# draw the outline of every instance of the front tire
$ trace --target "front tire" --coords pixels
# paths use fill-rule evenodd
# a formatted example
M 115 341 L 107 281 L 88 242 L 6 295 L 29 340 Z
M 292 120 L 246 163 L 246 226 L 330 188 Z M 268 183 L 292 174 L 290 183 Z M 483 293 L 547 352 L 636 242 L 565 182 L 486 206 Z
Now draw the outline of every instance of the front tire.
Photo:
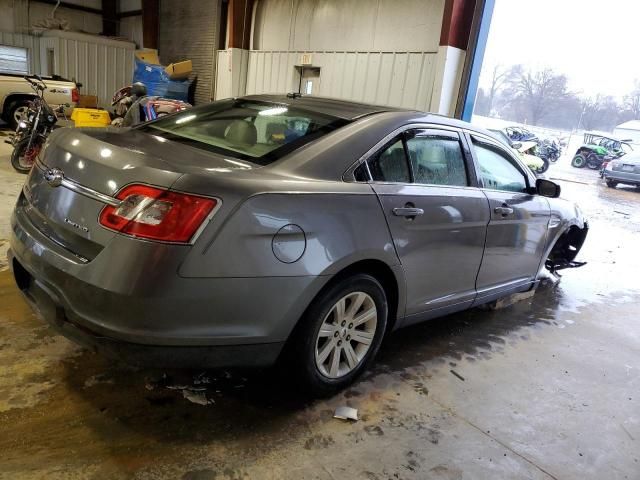
M 380 346 L 387 326 L 388 306 L 384 290 L 378 281 L 370 275 L 358 274 L 337 282 L 320 294 L 312 303 L 303 317 L 291 340 L 292 353 L 290 361 L 298 379 L 305 389 L 314 395 L 321 396 L 330 395 L 349 385 L 365 370 L 376 354 Z
M 28 149 L 30 137 L 28 137 L 21 140 L 15 145 L 11 158 L 11 163 L 14 169 L 20 173 L 28 174 L 30 171 L 40 151 L 42 145 L 42 141 L 37 139 L 33 140 L 30 147 Z
M 571 165 L 576 168 L 582 168 L 586 165 L 586 160 L 584 156 L 580 154 L 577 154 L 572 160 Z

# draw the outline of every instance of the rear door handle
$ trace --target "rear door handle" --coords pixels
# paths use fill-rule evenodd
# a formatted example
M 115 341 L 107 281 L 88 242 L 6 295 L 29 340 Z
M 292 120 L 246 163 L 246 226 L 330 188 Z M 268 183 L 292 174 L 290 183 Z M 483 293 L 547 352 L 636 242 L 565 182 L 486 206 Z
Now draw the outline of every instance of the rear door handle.
M 393 208 L 393 214 L 397 216 L 409 217 L 413 217 L 424 214 L 424 210 L 420 208 L 412 207 L 403 207 L 399 208 Z
M 496 207 L 494 210 L 495 213 L 504 216 L 511 215 L 514 213 L 514 209 L 506 206 L 502 206 L 500 207 Z

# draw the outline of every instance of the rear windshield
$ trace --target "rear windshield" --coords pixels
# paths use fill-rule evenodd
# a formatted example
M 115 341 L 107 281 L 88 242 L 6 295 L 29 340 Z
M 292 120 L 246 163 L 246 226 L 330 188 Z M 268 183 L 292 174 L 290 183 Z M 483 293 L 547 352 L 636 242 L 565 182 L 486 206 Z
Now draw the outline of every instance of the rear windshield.
M 175 115 L 165 117 L 139 127 L 145 132 L 194 147 L 254 162 L 263 165 L 269 164 L 301 146 L 345 125 L 347 121 L 338 118 L 288 106 L 264 102 L 230 99 L 183 111 Z

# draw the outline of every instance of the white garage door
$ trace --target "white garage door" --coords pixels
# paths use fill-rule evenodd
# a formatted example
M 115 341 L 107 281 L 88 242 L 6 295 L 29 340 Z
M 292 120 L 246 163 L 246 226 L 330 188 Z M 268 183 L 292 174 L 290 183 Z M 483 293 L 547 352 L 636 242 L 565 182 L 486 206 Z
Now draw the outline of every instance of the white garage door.
M 28 50 L 24 48 L 10 46 L 0 45 L 0 72 L 19 74 L 25 74 L 29 73 Z

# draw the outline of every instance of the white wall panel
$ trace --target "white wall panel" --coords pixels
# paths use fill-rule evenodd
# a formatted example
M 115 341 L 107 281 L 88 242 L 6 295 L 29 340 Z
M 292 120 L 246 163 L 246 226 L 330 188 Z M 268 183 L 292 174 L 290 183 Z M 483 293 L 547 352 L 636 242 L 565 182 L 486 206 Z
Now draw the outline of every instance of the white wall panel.
M 429 110 L 434 82 L 436 53 L 423 52 L 318 52 L 249 51 L 246 94 L 265 93 L 283 93 L 298 91 L 297 74 L 295 66 L 299 63 L 303 53 L 311 53 L 314 67 L 320 67 L 320 87 L 314 94 L 320 96 L 326 96 L 370 103 Z
M 133 76 L 133 53 L 136 46 L 132 43 L 112 40 L 100 37 L 69 32 L 50 31 L 44 34 L 40 41 L 41 70 L 47 74 L 56 74 L 66 78 L 72 79 L 83 84 L 80 90 L 83 95 L 97 95 L 99 107 L 110 107 L 113 92 L 131 83 Z M 47 49 L 52 49 L 54 53 L 54 63 L 52 72 L 47 72 Z
M 314 50 L 320 51 L 437 51 L 444 9 L 444 0 L 259 0 L 256 10 L 252 48 L 260 50 L 285 51 Z

